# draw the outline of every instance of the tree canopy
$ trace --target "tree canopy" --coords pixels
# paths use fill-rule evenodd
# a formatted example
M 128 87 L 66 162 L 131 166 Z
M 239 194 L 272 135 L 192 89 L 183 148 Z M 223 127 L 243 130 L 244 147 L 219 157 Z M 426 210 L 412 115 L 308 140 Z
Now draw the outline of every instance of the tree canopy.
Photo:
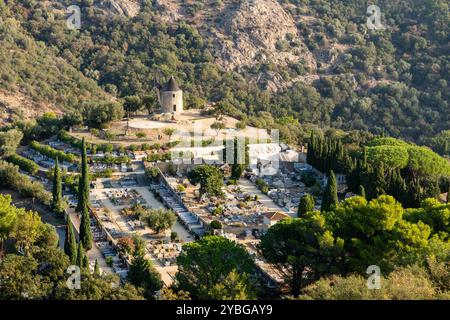
M 140 219 L 146 223 L 148 227 L 154 231 L 158 234 L 163 231 L 170 229 L 176 221 L 176 217 L 172 210 L 158 209 L 150 209 L 145 211 L 140 215 Z
M 200 184 L 200 195 L 208 194 L 210 196 L 220 196 L 224 193 L 222 192 L 223 182 L 223 175 L 217 167 L 210 165 L 201 165 L 196 167 L 188 173 L 188 177 L 190 182 L 195 185 Z
M 448 261 L 450 246 L 448 239 L 448 221 L 449 211 L 448 204 L 443 204 L 433 199 L 426 199 L 419 208 L 404 209 L 392 196 L 382 195 L 370 201 L 360 196 L 348 198 L 326 212 L 310 211 L 296 219 L 284 219 L 273 226 L 262 236 L 260 247 L 262 253 L 267 260 L 279 266 L 280 270 L 284 270 L 293 294 L 297 296 L 308 285 L 327 275 L 344 275 L 355 274 L 364 275 L 368 265 L 378 265 L 385 275 L 400 267 L 417 265 L 421 268 L 428 268 L 430 258 L 439 265 Z
M 337 272 L 340 262 L 339 256 L 344 244 L 342 240 L 333 236 L 332 230 L 327 223 L 324 215 L 318 211 L 307 212 L 307 213 L 300 218 L 294 219 L 284 219 L 273 226 L 261 238 L 260 248 L 263 255 L 268 261 L 277 265 L 279 270 L 284 270 L 293 295 L 298 296 L 302 288 L 307 284 L 317 279 L 322 275 L 329 273 Z
M 255 292 L 250 277 L 254 270 L 255 266 L 253 260 L 242 246 L 225 238 L 218 236 L 207 236 L 198 241 L 185 244 L 181 253 L 177 258 L 177 263 L 179 268 L 176 276 L 177 288 L 189 292 L 192 298 L 201 299 L 236 299 L 245 298 L 249 299 L 255 297 Z

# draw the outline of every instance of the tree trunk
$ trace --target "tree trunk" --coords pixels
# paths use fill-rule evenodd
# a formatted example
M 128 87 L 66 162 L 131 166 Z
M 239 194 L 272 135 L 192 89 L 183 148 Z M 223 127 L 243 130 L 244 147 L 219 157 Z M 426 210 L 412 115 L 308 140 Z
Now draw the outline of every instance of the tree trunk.
M 298 298 L 300 292 L 301 274 L 302 273 L 295 269 L 293 271 L 292 282 L 292 286 L 291 290 L 294 297 L 294 298 Z
M 127 122 L 126 126 L 125 135 L 126 136 L 128 135 L 129 127 L 129 112 L 127 112 Z

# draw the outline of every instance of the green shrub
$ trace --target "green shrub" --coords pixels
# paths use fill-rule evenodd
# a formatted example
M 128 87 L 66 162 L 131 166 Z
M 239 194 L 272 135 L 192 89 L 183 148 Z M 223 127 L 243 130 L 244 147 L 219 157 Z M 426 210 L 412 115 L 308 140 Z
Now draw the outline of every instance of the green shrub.
M 109 256 L 105 258 L 106 264 L 110 267 L 112 267 L 113 263 L 113 258 L 110 256 Z
M 19 167 L 11 163 L 4 161 L 0 161 L 0 186 L 6 187 L 19 192 L 22 196 L 27 197 L 35 198 L 47 205 L 50 204 L 51 198 L 51 194 L 47 191 L 41 183 L 32 181 L 26 175 L 19 173 Z
M 32 141 L 30 145 L 31 148 L 44 155 L 53 159 L 54 159 L 58 158 L 60 162 L 64 161 L 73 163 L 78 162 L 78 157 L 72 154 L 67 154 L 62 151 L 58 150 L 55 149 L 49 146 L 41 144 L 36 141 Z
M 34 162 L 33 161 L 21 156 L 17 154 L 11 154 L 7 159 L 7 161 L 19 166 L 21 169 L 33 175 L 35 175 L 39 170 L 39 166 Z
M 160 171 L 159 170 L 157 167 L 148 167 L 146 170 L 146 172 L 147 176 L 153 180 L 157 178 L 159 174 Z
M 221 222 L 217 220 L 213 220 L 210 224 L 210 227 L 213 229 L 222 229 L 222 224 Z

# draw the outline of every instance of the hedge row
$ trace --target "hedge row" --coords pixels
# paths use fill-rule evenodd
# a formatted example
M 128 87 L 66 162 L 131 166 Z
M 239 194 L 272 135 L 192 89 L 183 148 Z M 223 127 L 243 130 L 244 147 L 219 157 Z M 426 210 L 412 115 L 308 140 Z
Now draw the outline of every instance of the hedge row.
M 17 154 L 11 154 L 6 160 L 9 162 L 19 166 L 21 169 L 33 175 L 36 174 L 39 170 L 39 166 L 33 161 Z
M 106 144 L 95 144 L 86 142 L 86 148 L 92 152 L 96 154 L 96 151 L 110 152 L 115 151 L 124 152 L 125 150 L 134 151 L 142 151 L 151 150 L 168 149 L 172 148 L 181 142 L 179 141 L 171 141 L 163 144 L 156 143 L 152 144 L 145 143 L 139 144 L 131 144 L 126 147 L 120 146 L 116 146 L 112 144 L 104 143 Z M 62 130 L 59 133 L 59 139 L 64 142 L 72 146 L 72 147 L 81 148 L 82 140 L 72 136 L 66 131 Z
M 32 141 L 30 145 L 31 148 L 44 155 L 53 159 L 59 158 L 59 161 L 64 161 L 73 163 L 78 162 L 78 157 L 72 154 L 67 154 L 62 151 L 58 150 L 55 149 L 47 145 L 45 145 L 41 144 L 36 141 Z

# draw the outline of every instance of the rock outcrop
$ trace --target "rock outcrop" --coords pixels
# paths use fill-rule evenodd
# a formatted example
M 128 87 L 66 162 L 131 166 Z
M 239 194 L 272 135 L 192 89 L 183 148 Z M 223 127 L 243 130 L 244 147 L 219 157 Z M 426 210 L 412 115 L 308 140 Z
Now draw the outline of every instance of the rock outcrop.
M 223 70 L 232 71 L 240 71 L 244 68 L 264 63 L 271 63 L 282 66 L 292 63 L 301 63 L 305 68 L 314 72 L 317 68 L 315 58 L 305 45 L 298 32 L 296 24 L 292 16 L 275 0 L 222 0 L 219 8 L 216 1 L 210 0 L 202 1 L 203 5 L 193 12 L 191 2 L 176 0 L 155 0 L 156 7 L 162 20 L 167 22 L 186 21 L 197 28 L 204 36 L 213 42 L 213 54 L 216 58 L 216 62 Z M 259 80 L 267 80 L 271 83 L 270 90 L 274 91 L 284 87 L 284 83 L 278 79 L 272 79 L 270 72 L 259 76 Z
M 310 67 L 314 67 L 314 60 L 311 54 L 298 36 L 298 31 L 294 21 L 290 15 L 286 13 L 277 1 L 273 0 L 246 0 L 241 2 L 234 9 L 225 11 L 223 22 L 223 26 L 217 29 L 217 38 L 220 39 L 217 43 L 220 49 L 220 53 L 218 56 L 218 62 L 223 68 L 232 70 L 244 66 L 251 66 L 255 64 L 270 62 L 279 65 L 285 65 L 289 63 L 294 63 L 302 61 Z
M 140 11 L 141 6 L 140 5 L 140 0 L 100 0 L 97 7 L 108 10 L 114 14 L 124 15 L 129 17 L 133 17 L 137 15 Z

